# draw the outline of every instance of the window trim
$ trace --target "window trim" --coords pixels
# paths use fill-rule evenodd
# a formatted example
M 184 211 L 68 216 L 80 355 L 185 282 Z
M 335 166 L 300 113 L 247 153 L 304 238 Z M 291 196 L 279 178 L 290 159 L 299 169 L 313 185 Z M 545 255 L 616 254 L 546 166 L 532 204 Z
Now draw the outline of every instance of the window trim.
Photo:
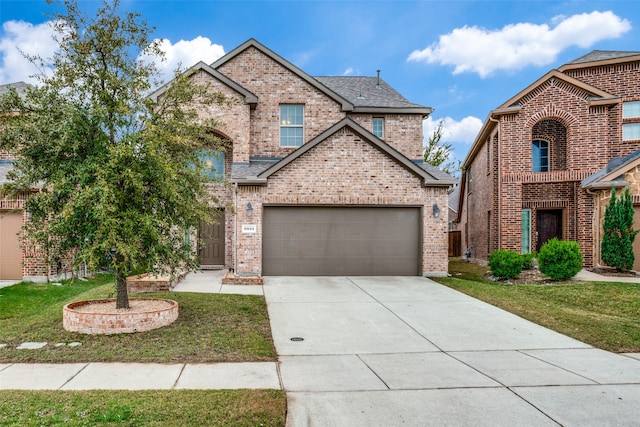
M 199 157 L 203 164 L 204 170 L 205 175 L 215 181 L 223 180 L 225 176 L 225 153 L 223 150 L 211 149 L 206 149 L 199 152 Z M 221 172 L 215 167 L 218 163 L 221 167 Z M 211 166 L 207 165 L 207 161 L 211 161 Z M 214 173 L 213 168 L 216 168 Z
M 377 137 L 381 139 L 384 139 L 385 129 L 385 122 L 384 117 L 373 117 L 372 120 L 372 133 Z M 381 125 L 381 135 L 376 134 L 376 122 L 379 122 Z
M 550 150 L 551 145 L 549 141 L 545 139 L 540 138 L 532 139 L 531 146 L 531 154 L 532 164 L 531 168 L 532 172 L 539 173 L 550 172 L 550 159 L 551 155 Z M 539 170 L 536 170 L 536 164 L 535 160 L 536 158 L 534 154 L 534 145 L 536 145 L 536 142 L 542 142 L 546 144 L 546 157 L 538 155 Z M 545 168 L 543 168 L 542 159 L 546 159 L 546 163 Z M 538 150 L 541 150 L 541 147 L 538 146 Z
M 304 104 L 279 104 L 279 146 L 282 148 L 298 148 L 304 145 Z M 301 110 L 301 124 L 284 123 L 283 114 L 283 107 L 299 107 Z M 283 136 L 282 129 L 301 129 L 300 141 L 299 145 L 283 145 Z

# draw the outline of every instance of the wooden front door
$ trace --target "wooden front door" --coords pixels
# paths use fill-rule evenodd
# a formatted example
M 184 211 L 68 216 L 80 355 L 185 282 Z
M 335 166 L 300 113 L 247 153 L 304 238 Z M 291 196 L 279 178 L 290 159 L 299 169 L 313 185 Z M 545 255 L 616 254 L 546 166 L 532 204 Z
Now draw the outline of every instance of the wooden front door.
M 201 224 L 199 231 L 199 254 L 202 267 L 221 266 L 225 266 L 225 237 L 224 233 L 225 227 L 225 217 L 223 212 L 216 219 L 216 224 Z
M 562 240 L 562 210 L 538 210 L 536 218 L 537 220 L 537 240 L 536 251 L 539 251 L 543 244 L 554 237 Z

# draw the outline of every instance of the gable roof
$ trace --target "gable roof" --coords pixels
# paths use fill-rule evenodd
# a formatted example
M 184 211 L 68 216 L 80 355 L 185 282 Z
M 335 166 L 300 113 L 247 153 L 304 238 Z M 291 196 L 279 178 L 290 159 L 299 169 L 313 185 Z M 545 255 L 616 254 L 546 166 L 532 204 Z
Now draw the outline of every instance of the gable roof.
M 418 177 L 422 179 L 422 186 L 449 186 L 454 184 L 455 180 L 447 174 L 430 165 L 426 166 L 421 164 L 416 164 L 394 148 L 380 139 L 364 128 L 349 118 L 344 118 L 308 142 L 297 149 L 287 156 L 270 165 L 254 176 L 236 177 L 233 181 L 239 184 L 248 185 L 262 185 L 266 184 L 269 177 L 291 163 L 304 154 L 343 128 L 348 128 L 364 140 L 375 147 L 397 163 Z
M 204 71 L 241 95 L 245 97 L 245 102 L 254 108 L 258 101 L 258 97 L 250 91 L 208 65 L 201 61 L 189 68 L 186 72 L 189 76 L 194 74 L 199 71 Z M 171 81 L 165 84 L 148 96 L 155 101 L 169 89 Z
M 315 79 L 346 99 L 354 105 L 354 112 L 387 112 L 391 109 L 395 112 L 423 113 L 427 115 L 433 112 L 433 108 L 410 102 L 383 80 L 377 77 L 355 76 L 316 76 Z
M 597 172 L 583 180 L 581 184 L 583 188 L 594 189 L 609 189 L 612 187 L 624 187 L 628 184 L 623 178 L 624 173 L 640 165 L 640 150 L 638 150 L 624 157 L 617 157 L 609 161 L 606 167 L 602 168 Z
M 27 89 L 33 86 L 22 81 L 19 82 L 17 82 L 5 84 L 0 85 L 0 95 L 4 94 L 8 92 L 12 89 L 15 89 L 18 94 L 22 96 Z
M 498 110 L 505 108 L 518 106 L 519 100 L 548 81 L 554 79 L 558 80 L 578 88 L 589 94 L 590 94 L 590 102 L 601 105 L 602 101 L 612 103 L 617 103 L 620 98 L 596 87 L 588 84 L 582 81 L 567 75 L 557 70 L 551 70 L 507 101 L 500 106 Z
M 335 101 L 340 104 L 343 111 L 352 111 L 354 107 L 353 104 L 343 97 L 322 84 L 317 80 L 279 55 L 260 43 L 256 39 L 251 38 L 211 64 L 212 68 L 217 69 L 249 48 L 253 47 L 309 84 Z

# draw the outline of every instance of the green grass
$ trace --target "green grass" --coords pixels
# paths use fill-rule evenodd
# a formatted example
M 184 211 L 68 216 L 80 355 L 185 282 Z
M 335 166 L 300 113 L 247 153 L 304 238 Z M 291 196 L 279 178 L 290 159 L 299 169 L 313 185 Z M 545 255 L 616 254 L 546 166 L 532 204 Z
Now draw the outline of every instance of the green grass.
M 180 304 L 178 320 L 169 326 L 141 333 L 112 335 L 89 335 L 66 331 L 62 326 L 62 307 L 66 302 L 114 296 L 113 277 L 100 276 L 94 280 L 66 282 L 61 286 L 50 284 L 22 284 L 0 289 L 0 343 L 9 344 L 6 348 L 0 349 L 0 362 L 45 362 L 60 363 L 83 362 L 171 362 L 186 363 L 268 361 L 276 360 L 265 300 L 260 296 L 186 293 L 157 293 L 144 295 L 175 300 Z M 26 341 L 48 342 L 48 346 L 38 350 L 16 350 L 17 345 Z M 55 343 L 65 343 L 80 342 L 80 347 L 55 347 Z
M 184 426 L 285 426 L 286 399 L 284 392 L 276 390 L 164 390 L 160 391 L 81 391 L 77 392 L 45 391 L 2 391 L 0 402 L 0 426 L 63 426 L 67 427 L 82 426 L 153 426 L 179 427 Z
M 485 280 L 486 267 L 451 259 L 449 269 L 452 277 L 436 279 L 440 283 L 518 315 L 529 320 L 599 348 L 615 352 L 640 352 L 640 284 L 605 282 L 572 282 L 549 284 L 525 284 L 511 285 Z

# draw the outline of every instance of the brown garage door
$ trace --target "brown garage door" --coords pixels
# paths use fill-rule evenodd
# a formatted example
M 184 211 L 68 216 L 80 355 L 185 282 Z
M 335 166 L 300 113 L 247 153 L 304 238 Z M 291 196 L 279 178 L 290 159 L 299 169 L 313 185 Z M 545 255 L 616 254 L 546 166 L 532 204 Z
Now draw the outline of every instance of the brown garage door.
M 22 225 L 22 212 L 14 212 L 2 211 L 0 214 L 0 280 L 18 280 L 22 279 L 22 256 L 18 234 Z
M 420 208 L 396 207 L 265 207 L 263 221 L 263 275 L 330 275 L 420 275 L 421 212 Z

